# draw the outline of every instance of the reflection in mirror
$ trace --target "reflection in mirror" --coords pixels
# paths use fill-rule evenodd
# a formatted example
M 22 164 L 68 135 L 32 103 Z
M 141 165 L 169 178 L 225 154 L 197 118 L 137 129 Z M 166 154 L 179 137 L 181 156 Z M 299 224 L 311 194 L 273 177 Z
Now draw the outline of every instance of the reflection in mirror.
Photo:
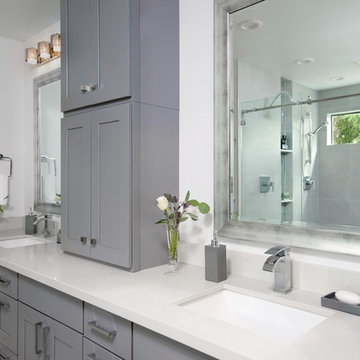
M 321 228 L 354 230 L 360 232 L 360 49 L 357 44 L 360 33 L 360 23 L 357 18 L 360 11 L 360 2 L 353 0 L 329 4 L 327 0 L 308 1 L 300 0 L 272 0 L 259 3 L 230 14 L 230 47 L 231 51 L 230 100 L 231 139 L 230 194 L 230 220 L 241 220 L 264 223 L 302 225 Z
M 34 90 L 36 109 L 36 132 L 37 138 L 35 142 L 36 146 L 36 150 L 35 193 L 35 210 L 48 213 L 60 213 L 61 198 L 60 149 L 60 122 L 62 115 L 60 108 L 60 70 L 55 70 L 34 80 Z

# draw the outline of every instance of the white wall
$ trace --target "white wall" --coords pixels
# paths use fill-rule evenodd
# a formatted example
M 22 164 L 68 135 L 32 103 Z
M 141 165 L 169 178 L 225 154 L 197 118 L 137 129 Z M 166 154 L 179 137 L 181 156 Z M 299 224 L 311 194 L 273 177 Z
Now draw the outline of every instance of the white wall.
M 26 213 L 29 207 L 33 207 L 34 201 L 34 160 L 35 156 L 34 149 L 35 148 L 34 141 L 34 112 L 33 89 L 33 79 L 60 67 L 60 59 L 56 59 L 41 66 L 25 64 L 24 79 L 24 90 L 25 94 L 24 101 L 25 116 L 24 127 L 26 133 L 24 154 L 25 164 L 24 162 L 26 176 L 25 187 L 25 200 L 23 212 L 23 216 Z M 35 47 L 39 41 L 44 40 L 50 41 L 50 35 L 56 33 L 60 33 L 60 22 L 56 22 L 56 23 L 45 29 L 31 38 L 23 45 L 24 49 L 28 47 Z
M 25 133 L 23 124 L 24 116 L 24 81 L 24 48 L 22 43 L 5 38 L 0 37 L 0 74 L 2 85 L 0 88 L 0 153 L 13 159 L 13 176 L 9 184 L 9 196 L 8 205 L 4 214 L 0 215 L 0 223 L 4 221 L 4 218 L 23 215 L 24 203 L 24 149 Z M 8 164 L 1 160 L 0 172 L 5 174 L 8 170 Z

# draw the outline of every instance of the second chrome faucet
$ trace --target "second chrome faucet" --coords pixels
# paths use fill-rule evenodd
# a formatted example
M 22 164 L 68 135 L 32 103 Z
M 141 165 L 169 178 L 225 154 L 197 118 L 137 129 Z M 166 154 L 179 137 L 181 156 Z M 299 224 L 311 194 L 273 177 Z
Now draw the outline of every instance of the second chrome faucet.
M 291 283 L 291 269 L 290 252 L 290 248 L 285 246 L 275 246 L 266 251 L 265 253 L 270 255 L 266 260 L 263 266 L 264 271 L 274 272 L 274 291 L 285 293 L 290 292 L 292 288 Z

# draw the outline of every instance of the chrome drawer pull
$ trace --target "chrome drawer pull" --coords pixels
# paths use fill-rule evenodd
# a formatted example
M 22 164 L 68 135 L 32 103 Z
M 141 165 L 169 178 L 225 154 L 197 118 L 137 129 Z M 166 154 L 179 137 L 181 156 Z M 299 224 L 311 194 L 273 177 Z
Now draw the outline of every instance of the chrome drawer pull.
M 6 303 L 0 302 L 0 308 L 2 308 L 7 311 L 10 309 L 10 304 Z
M 0 359 L 3 360 L 11 360 L 11 356 L 7 356 L 0 353 Z
M 90 353 L 92 354 L 88 354 L 87 357 L 89 360 L 103 360 L 95 355 L 97 354 L 95 353 Z
M 38 355 L 42 354 L 42 349 L 39 349 L 39 345 L 38 347 L 39 341 L 39 331 L 42 327 L 42 322 L 39 322 L 35 324 L 35 354 Z
M 0 285 L 9 286 L 11 282 L 10 280 L 4 279 L 4 278 L 0 276 Z
M 102 335 L 113 339 L 117 334 L 117 331 L 113 330 L 109 330 L 99 325 L 98 326 L 96 321 L 90 321 L 92 322 L 88 322 L 88 325 L 95 331 Z

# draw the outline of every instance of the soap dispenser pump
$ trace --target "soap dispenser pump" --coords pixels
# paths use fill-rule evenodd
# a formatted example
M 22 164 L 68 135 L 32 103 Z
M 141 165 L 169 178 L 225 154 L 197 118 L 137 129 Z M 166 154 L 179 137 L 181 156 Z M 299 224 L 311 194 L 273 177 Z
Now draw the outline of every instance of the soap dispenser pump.
M 227 276 L 226 248 L 226 245 L 220 245 L 217 236 L 217 231 L 214 231 L 214 237 L 210 245 L 205 245 L 205 279 L 209 281 L 218 282 L 226 280 Z

